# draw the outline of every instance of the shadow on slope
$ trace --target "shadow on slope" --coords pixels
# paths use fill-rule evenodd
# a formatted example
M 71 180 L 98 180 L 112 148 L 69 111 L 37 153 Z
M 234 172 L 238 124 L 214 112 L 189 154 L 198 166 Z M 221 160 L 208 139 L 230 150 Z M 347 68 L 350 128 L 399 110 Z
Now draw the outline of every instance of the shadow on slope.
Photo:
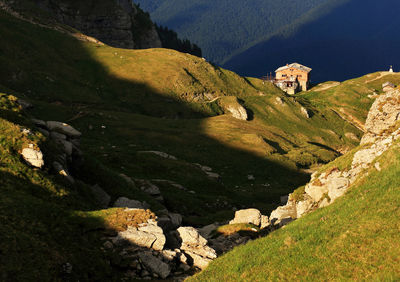
M 210 110 L 199 103 L 185 103 L 177 99 L 170 93 L 161 92 L 138 82 L 127 80 L 110 73 L 110 65 L 103 65 L 95 54 L 97 49 L 107 48 L 113 53 L 121 50 L 77 41 L 70 37 L 54 31 L 14 19 L 2 13 L 0 35 L 4 43 L 0 47 L 0 60 L 2 67 L 0 71 L 0 84 L 15 90 L 31 100 L 35 107 L 32 112 L 36 117 L 48 120 L 69 121 L 83 133 L 82 148 L 91 156 L 117 173 L 123 173 L 133 177 L 151 179 L 168 179 L 188 186 L 189 193 L 166 192 L 166 204 L 169 208 L 195 216 L 194 222 L 205 223 L 200 219 L 218 213 L 222 209 L 230 215 L 220 215 L 220 219 L 231 216 L 233 207 L 257 206 L 265 212 L 272 209 L 279 201 L 279 196 L 287 193 L 307 180 L 308 176 L 298 171 L 296 167 L 281 160 L 269 159 L 242 149 L 233 148 L 204 133 L 204 119 L 199 119 L 210 114 Z M 138 152 L 147 150 L 165 151 L 175 155 L 178 159 L 175 163 L 164 159 L 143 156 Z M 212 180 L 193 164 L 198 162 L 210 166 L 221 175 L 220 180 Z M 124 69 L 124 63 L 115 58 L 108 64 L 117 64 L 120 69 Z M 88 175 L 83 179 L 89 182 L 96 180 L 94 176 Z M 255 175 L 255 181 L 249 179 L 248 174 Z M 104 189 L 113 190 L 112 185 L 108 184 Z M 146 60 L 136 55 L 135 60 Z M 158 79 L 158 74 L 154 72 L 154 80 Z M 130 51 L 133 57 L 136 51 Z M 221 208 L 221 202 L 227 203 Z
M 340 81 L 380 70 L 386 70 L 400 59 L 397 51 L 400 46 L 400 41 L 393 36 L 398 33 L 399 19 L 395 13 L 400 7 L 400 3 L 395 0 L 388 0 L 380 1 L 378 6 L 374 0 L 351 0 L 345 4 L 338 7 L 323 17 L 303 26 L 296 32 L 288 37 L 276 36 L 251 48 L 228 61 L 224 66 L 237 72 L 242 75 L 260 77 L 287 63 L 298 62 L 313 68 L 312 78 L 313 82 L 318 82 L 332 80 Z
M 109 66 L 102 64 L 94 54 L 97 48 L 108 48 L 115 53 L 119 50 L 81 42 L 63 34 L 18 20 L 0 12 L 0 37 L 3 43 L 0 47 L 0 84 L 15 91 L 31 101 L 35 107 L 31 112 L 35 117 L 47 120 L 69 121 L 83 133 L 82 146 L 89 158 L 93 158 L 114 173 L 122 173 L 134 177 L 148 179 L 166 179 L 178 182 L 190 188 L 187 192 L 164 190 L 165 196 L 164 205 L 170 210 L 184 213 L 187 222 L 204 224 L 217 218 L 224 219 L 232 216 L 232 207 L 256 206 L 266 212 L 277 206 L 280 197 L 308 180 L 308 176 L 280 161 L 271 160 L 241 149 L 235 149 L 204 133 L 204 118 L 208 113 L 197 105 L 185 103 L 173 98 L 171 93 L 162 93 L 140 83 L 123 79 L 110 73 Z M 22 180 L 8 173 L 1 172 L 0 181 L 7 181 L 7 185 L 2 185 L 3 203 L 0 216 L 7 219 L 0 226 L 5 240 L 0 241 L 12 243 L 4 251 L 16 262 L 16 268 L 9 269 L 10 275 L 21 272 L 20 265 L 24 265 L 23 275 L 33 277 L 45 273 L 57 273 L 59 269 L 53 269 L 54 263 L 49 264 L 49 260 L 58 264 L 57 257 L 73 261 L 78 265 L 79 279 L 96 281 L 95 271 L 101 269 L 102 276 L 109 270 L 100 254 L 98 237 L 94 239 L 84 231 L 78 232 L 79 226 L 102 225 L 101 219 L 93 219 L 89 216 L 81 216 L 77 227 L 69 228 L 77 224 L 75 220 L 69 221 L 71 215 L 80 214 L 79 210 L 93 209 L 79 185 L 75 187 L 76 202 L 57 200 L 49 194 L 38 193 L 40 186 L 30 183 L 30 178 Z M 109 175 L 99 176 L 99 171 L 88 171 L 87 175 L 81 175 L 81 180 L 90 184 L 98 184 L 115 198 L 119 196 L 113 191 L 123 191 L 121 184 L 103 180 Z M 175 154 L 178 160 L 167 160 L 153 156 L 145 157 L 139 152 L 154 149 Z M 197 166 L 196 162 L 212 166 L 222 175 L 218 180 L 209 179 Z M 256 180 L 247 179 L 249 172 L 253 172 Z M 84 258 L 92 258 L 81 262 L 80 256 L 85 252 Z M 24 257 L 26 250 L 32 250 L 29 257 Z M 19 264 L 21 257 L 25 263 Z M 269 186 L 263 186 L 267 180 Z

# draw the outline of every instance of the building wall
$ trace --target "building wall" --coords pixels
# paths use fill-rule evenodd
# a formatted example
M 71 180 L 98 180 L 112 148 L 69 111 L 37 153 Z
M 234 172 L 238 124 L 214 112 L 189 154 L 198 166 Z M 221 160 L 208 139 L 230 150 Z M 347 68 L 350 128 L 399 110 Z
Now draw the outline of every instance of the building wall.
M 290 69 L 283 70 L 276 73 L 276 78 L 277 80 L 281 80 L 288 79 L 292 77 L 296 77 L 299 82 L 301 87 L 303 91 L 308 89 L 309 77 L 309 73 L 299 70 L 295 68 L 288 68 Z

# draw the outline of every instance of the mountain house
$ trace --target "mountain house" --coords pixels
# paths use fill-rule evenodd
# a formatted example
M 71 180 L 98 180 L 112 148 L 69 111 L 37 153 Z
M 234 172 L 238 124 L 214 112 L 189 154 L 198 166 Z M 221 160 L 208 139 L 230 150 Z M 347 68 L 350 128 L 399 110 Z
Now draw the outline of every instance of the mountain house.
M 287 93 L 292 95 L 300 91 L 305 91 L 309 88 L 310 80 L 310 73 L 312 69 L 298 63 L 293 63 L 279 68 L 275 71 L 276 75 L 274 82 L 276 86 L 277 86 Z

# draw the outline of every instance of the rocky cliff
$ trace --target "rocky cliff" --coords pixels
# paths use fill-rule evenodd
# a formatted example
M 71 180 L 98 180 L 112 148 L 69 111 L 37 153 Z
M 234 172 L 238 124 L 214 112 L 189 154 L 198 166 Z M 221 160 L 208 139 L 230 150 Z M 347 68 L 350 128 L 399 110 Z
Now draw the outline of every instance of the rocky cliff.
M 367 131 L 364 135 L 358 148 L 329 165 L 320 171 L 315 172 L 311 177 L 311 181 L 302 189 L 299 189 L 289 196 L 287 204 L 278 208 L 271 213 L 270 220 L 273 225 L 281 226 L 318 208 L 329 205 L 346 192 L 356 181 L 368 176 L 368 170 L 372 168 L 380 171 L 381 165 L 376 159 L 390 148 L 400 137 L 400 90 L 394 90 L 378 97 L 370 109 L 366 122 L 365 127 Z
M 161 47 L 161 42 L 155 27 L 148 14 L 143 11 L 129 0 L 112 0 L 98 1 L 92 0 L 82 1 L 60 0 L 35 0 L 32 2 L 26 0 L 21 0 L 11 1 L 4 1 L 17 9 L 32 7 L 32 3 L 36 6 L 45 11 L 52 17 L 64 24 L 68 25 L 113 47 L 133 49 L 156 48 Z

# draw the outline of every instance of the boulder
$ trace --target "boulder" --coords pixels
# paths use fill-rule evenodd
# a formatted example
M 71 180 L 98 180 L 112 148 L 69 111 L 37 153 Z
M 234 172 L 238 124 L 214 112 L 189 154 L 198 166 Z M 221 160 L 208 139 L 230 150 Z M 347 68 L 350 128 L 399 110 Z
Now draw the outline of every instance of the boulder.
M 168 264 L 164 262 L 160 259 L 154 256 L 149 252 L 144 252 L 139 254 L 139 257 L 144 266 L 150 271 L 154 274 L 157 274 L 160 278 L 165 279 L 170 275 L 171 271 L 171 270 Z
M 201 236 L 197 230 L 193 227 L 181 227 L 177 229 L 177 231 L 182 241 L 182 244 L 184 244 L 192 246 L 204 246 L 207 244 L 207 240 Z
M 190 257 L 193 261 L 193 265 L 203 270 L 213 258 L 214 260 L 217 256 L 216 251 L 208 246 L 207 245 L 207 240 L 199 234 L 199 233 L 195 228 L 191 227 L 181 227 L 177 229 L 178 233 L 182 242 L 180 249 L 184 251 L 186 255 Z
M 140 179 L 135 179 L 135 180 L 139 185 L 140 189 L 146 193 L 152 196 L 157 196 L 161 194 L 159 187 L 158 187 L 149 181 Z
M 48 121 L 46 122 L 47 128 L 51 131 L 55 131 L 66 135 L 70 137 L 75 138 L 80 137 L 82 134 L 77 130 L 71 126 L 65 123 L 60 122 L 56 121 Z
M 235 212 L 235 218 L 229 222 L 229 224 L 250 223 L 255 224 L 253 225 L 260 226 L 261 224 L 261 212 L 257 209 L 255 209 L 251 208 L 253 209 L 248 209 L 240 210 Z
M 36 119 L 32 118 L 31 120 L 33 123 L 34 124 L 37 126 L 43 127 L 46 128 L 47 126 L 46 127 L 46 122 L 42 120 L 38 119 Z
M 217 229 L 220 226 L 215 223 L 208 225 L 203 227 L 199 229 L 198 230 L 199 234 L 205 238 L 208 239 L 211 237 L 213 231 Z
M 182 222 L 182 215 L 181 215 L 177 213 L 168 213 L 168 216 L 171 220 L 171 224 L 172 222 L 173 227 L 177 228 L 177 227 L 181 226 Z
M 229 111 L 232 115 L 235 118 L 241 120 L 247 120 L 248 118 L 247 112 L 245 108 L 243 106 L 239 105 L 234 105 L 236 106 L 229 106 L 227 107 L 227 111 Z
M 66 179 L 72 183 L 75 183 L 75 181 L 73 177 L 68 173 L 67 169 L 66 169 L 58 162 L 54 161 L 52 165 L 53 165 L 53 169 L 55 170 L 57 174 L 64 176 Z
M 24 148 L 21 153 L 22 156 L 25 161 L 30 165 L 37 168 L 41 168 L 44 166 L 43 153 L 39 150 L 41 149 L 35 149 L 33 144 L 30 144 L 28 148 Z
M 290 201 L 287 205 L 278 207 L 278 208 L 273 211 L 270 216 L 270 220 L 271 224 L 283 226 L 291 221 L 296 218 L 297 213 L 296 212 L 296 207 L 294 203 Z
M 142 202 L 136 200 L 132 200 L 128 198 L 124 197 L 121 197 L 117 199 L 113 206 L 116 207 L 129 208 L 133 209 L 135 208 L 140 209 L 144 209 Z
M 66 138 L 67 138 L 65 134 L 60 133 L 53 131 L 50 133 L 50 137 L 53 139 L 58 140 L 66 140 Z
M 111 197 L 98 185 L 96 184 L 97 185 L 90 186 L 91 192 L 93 193 L 94 197 L 98 203 L 99 203 L 102 208 L 107 208 L 109 205 Z
M 152 249 L 159 251 L 163 250 L 166 240 L 165 235 L 164 237 L 163 231 L 160 227 L 153 225 L 147 224 L 141 227 L 137 227 L 129 226 L 127 230 L 118 233 L 118 236 L 114 240 L 115 244 L 122 245 L 127 242 L 134 245 L 147 248 Z
M 303 115 L 304 116 L 307 118 L 310 118 L 310 115 L 307 109 L 303 107 L 301 107 L 301 112 Z
M 270 222 L 268 216 L 262 215 L 261 217 L 261 221 L 260 228 L 263 229 L 268 227 L 269 225 L 270 227 Z

